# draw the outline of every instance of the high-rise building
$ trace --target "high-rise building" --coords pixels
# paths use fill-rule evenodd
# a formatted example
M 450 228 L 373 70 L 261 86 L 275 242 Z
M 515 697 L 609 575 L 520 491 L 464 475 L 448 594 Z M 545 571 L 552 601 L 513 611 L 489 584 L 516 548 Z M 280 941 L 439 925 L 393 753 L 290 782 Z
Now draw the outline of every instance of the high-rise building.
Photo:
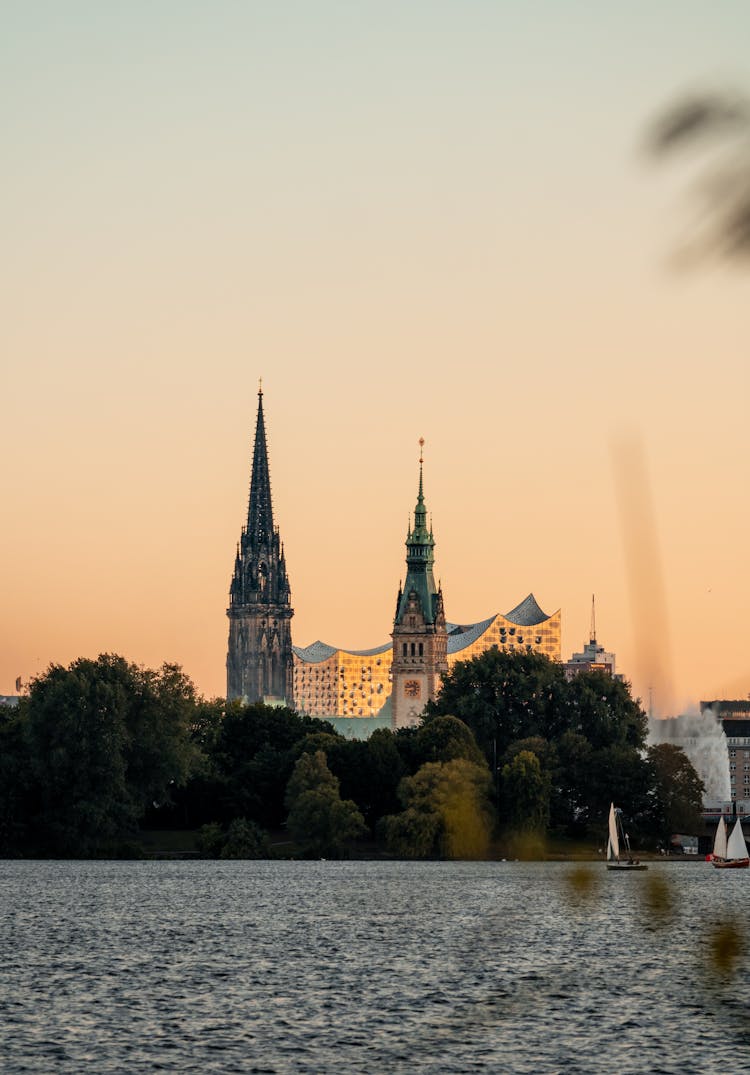
M 427 702 L 435 698 L 439 690 L 442 675 L 447 671 L 447 633 L 442 591 L 435 583 L 433 571 L 435 543 L 431 527 L 427 527 L 427 515 L 423 492 L 423 459 L 421 450 L 424 442 L 420 439 L 419 479 L 418 494 L 413 523 L 406 537 L 406 577 L 403 588 L 399 588 L 392 636 L 393 644 L 391 668 L 392 685 L 391 698 L 391 717 L 393 730 L 416 724 Z
M 293 655 L 291 637 L 291 620 L 293 613 L 283 547 L 278 530 L 274 525 L 262 393 L 259 388 L 257 417 L 247 518 L 238 544 L 230 589 L 227 667 L 227 698 L 248 702 L 285 703 L 293 706 Z
M 594 595 L 592 595 L 591 626 L 589 641 L 581 652 L 572 654 L 568 661 L 564 662 L 563 668 L 567 679 L 571 679 L 579 673 L 590 671 L 602 671 L 616 679 L 622 680 L 624 676 L 616 674 L 616 655 L 612 652 L 607 651 L 596 641 L 595 602 Z

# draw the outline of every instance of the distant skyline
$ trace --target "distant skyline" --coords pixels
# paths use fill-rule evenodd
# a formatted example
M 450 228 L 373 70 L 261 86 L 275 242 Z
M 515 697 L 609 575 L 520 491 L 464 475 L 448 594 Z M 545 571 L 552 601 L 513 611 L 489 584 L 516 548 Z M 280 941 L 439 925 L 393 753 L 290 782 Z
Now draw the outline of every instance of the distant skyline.
M 365 648 L 388 640 L 403 562 L 407 516 L 414 506 L 420 436 L 425 442 L 425 487 L 448 620 L 467 623 L 511 609 L 531 591 L 547 613 L 562 609 L 564 657 L 588 639 L 591 593 L 596 594 L 597 634 L 643 701 L 665 716 L 708 698 L 747 696 L 750 589 L 744 546 L 749 532 L 750 275 L 703 265 L 688 273 L 674 266 L 698 169 L 690 159 L 654 166 L 641 150 L 649 123 L 666 105 L 692 90 L 732 87 L 750 92 L 748 4 L 543 2 L 283 3 L 70 3 L 6 3 L 0 45 L 0 102 L 5 140 L 2 222 L 3 500 L 0 694 L 57 662 L 114 651 L 145 665 L 177 661 L 207 696 L 224 692 L 228 590 L 237 538 L 246 513 L 258 380 L 262 376 L 275 514 L 284 541 L 292 591 L 294 642 Z

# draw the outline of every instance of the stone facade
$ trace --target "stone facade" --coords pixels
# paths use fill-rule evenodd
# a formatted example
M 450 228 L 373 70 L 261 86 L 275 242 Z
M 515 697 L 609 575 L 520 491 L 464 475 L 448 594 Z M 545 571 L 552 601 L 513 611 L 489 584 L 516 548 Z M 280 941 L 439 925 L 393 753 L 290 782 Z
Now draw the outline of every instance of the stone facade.
M 283 548 L 278 529 L 274 526 L 262 394 L 259 390 L 255 439 L 247 520 L 238 543 L 230 591 L 227 667 L 227 699 L 240 699 L 248 703 L 260 701 L 293 705 L 293 656 L 291 636 L 291 595 Z

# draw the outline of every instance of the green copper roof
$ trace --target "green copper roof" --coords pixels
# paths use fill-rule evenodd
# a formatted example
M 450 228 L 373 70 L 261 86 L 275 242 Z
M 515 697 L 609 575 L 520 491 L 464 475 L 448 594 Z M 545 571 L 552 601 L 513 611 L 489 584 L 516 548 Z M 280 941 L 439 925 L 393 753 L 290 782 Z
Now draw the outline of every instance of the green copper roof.
M 414 514 L 414 523 L 407 535 L 406 543 L 407 553 L 406 559 L 407 574 L 403 589 L 399 595 L 395 623 L 401 623 L 407 606 L 410 593 L 415 592 L 419 600 L 424 618 L 426 623 L 431 624 L 435 622 L 438 603 L 438 589 L 435 584 L 432 567 L 434 562 L 434 547 L 435 543 L 431 528 L 427 527 L 427 512 L 424 499 L 423 484 L 423 459 L 420 452 L 418 494 Z

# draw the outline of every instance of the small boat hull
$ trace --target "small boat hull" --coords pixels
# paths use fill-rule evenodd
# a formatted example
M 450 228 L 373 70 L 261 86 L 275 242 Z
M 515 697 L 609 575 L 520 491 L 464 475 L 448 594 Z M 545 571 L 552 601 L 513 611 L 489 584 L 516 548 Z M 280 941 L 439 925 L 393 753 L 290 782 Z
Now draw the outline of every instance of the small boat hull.
M 745 859 L 724 860 L 712 859 L 712 865 L 717 869 L 742 869 L 750 867 L 750 858 L 743 858 Z
M 636 872 L 648 870 L 648 865 L 639 862 L 629 863 L 608 862 L 606 865 L 607 870 L 623 872 Z

